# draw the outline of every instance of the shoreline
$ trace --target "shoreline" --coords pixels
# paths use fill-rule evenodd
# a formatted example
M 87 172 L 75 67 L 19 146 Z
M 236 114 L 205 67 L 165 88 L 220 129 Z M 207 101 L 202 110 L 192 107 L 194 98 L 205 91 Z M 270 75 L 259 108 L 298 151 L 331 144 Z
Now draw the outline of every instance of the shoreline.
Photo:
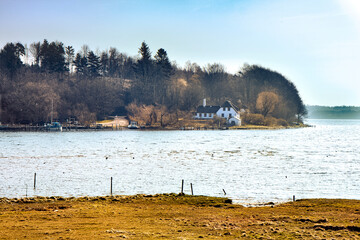
M 236 199 L 232 199 L 225 196 L 221 197 L 202 195 L 195 195 L 176 193 L 161 193 L 157 194 L 145 194 L 125 195 L 121 195 L 87 196 L 53 196 L 38 196 L 12 197 L 0 197 L 0 204 L 3 203 L 41 203 L 61 201 L 65 201 L 69 202 L 74 201 L 96 201 L 100 200 L 105 201 L 117 201 L 130 199 L 143 198 L 149 198 L 165 196 L 180 197 L 184 196 L 193 198 L 198 197 L 202 197 L 218 199 L 223 199 L 232 204 L 241 206 L 246 207 L 253 207 L 272 206 L 292 202 L 292 200 L 285 201 L 257 201 L 253 202 L 249 201 L 237 201 Z M 355 199 L 349 199 L 352 200 L 357 200 Z
M 315 127 L 307 124 L 299 124 L 301 125 L 285 126 L 272 126 L 252 125 L 248 125 L 233 127 L 222 127 L 218 128 L 212 127 L 163 127 L 153 126 L 136 129 L 136 131 L 190 131 L 221 130 L 274 130 L 295 129 L 311 127 Z M 134 129 L 129 129 L 125 126 L 114 126 L 116 127 L 108 126 L 99 128 L 99 127 L 86 126 L 68 127 L 63 127 L 63 132 L 91 131 L 122 131 L 129 130 L 134 131 Z M 0 128 L 0 132 L 52 132 L 47 130 L 42 126 L 19 125 L 5 125 Z
M 269 201 L 271 202 L 266 201 L 262 202 L 245 202 L 243 201 L 239 202 L 233 199 L 225 197 L 220 197 L 201 195 L 193 195 L 177 193 L 163 193 L 159 194 L 146 194 L 124 195 L 116 195 L 110 196 L 112 195 L 98 196 L 80 196 L 76 197 L 54 196 L 36 196 L 16 197 L 12 198 L 4 197 L 0 197 L 0 204 L 3 203 L 43 203 L 61 201 L 71 202 L 72 201 L 120 201 L 124 200 L 125 201 L 130 199 L 145 198 L 170 197 L 168 196 L 175 197 L 180 197 L 184 196 L 194 198 L 198 197 L 202 197 L 214 199 L 221 199 L 228 203 L 240 206 L 247 207 L 253 207 L 272 206 L 287 203 L 292 201 L 285 201 L 277 202 Z
M 300 201 L 305 201 L 318 199 L 329 200 L 360 201 L 360 199 L 336 198 L 308 198 L 292 200 L 282 201 L 264 201 L 250 202 L 242 201 L 240 202 L 230 198 L 226 197 L 221 197 L 202 195 L 193 195 L 182 193 L 160 193 L 158 194 L 146 194 L 124 195 L 85 196 L 72 197 L 58 196 L 36 196 L 16 197 L 12 198 L 4 197 L 0 197 L 0 204 L 7 203 L 45 203 L 61 201 L 72 202 L 78 201 L 83 202 L 90 201 L 88 202 L 99 201 L 113 201 L 117 202 L 122 201 L 126 201 L 130 199 L 157 198 L 167 197 L 176 198 L 180 198 L 184 197 L 191 198 L 200 198 L 215 199 L 223 201 L 229 204 L 245 207 L 268 207 L 280 205 Z

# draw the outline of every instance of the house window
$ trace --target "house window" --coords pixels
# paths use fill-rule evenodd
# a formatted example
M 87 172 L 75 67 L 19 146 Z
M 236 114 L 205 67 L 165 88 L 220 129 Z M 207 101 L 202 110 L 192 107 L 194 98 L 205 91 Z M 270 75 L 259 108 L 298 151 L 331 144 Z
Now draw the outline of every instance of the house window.
M 232 116 L 231 112 L 229 115 L 229 118 L 233 117 Z
M 221 117 L 224 117 L 224 113 L 223 114 L 222 112 Z

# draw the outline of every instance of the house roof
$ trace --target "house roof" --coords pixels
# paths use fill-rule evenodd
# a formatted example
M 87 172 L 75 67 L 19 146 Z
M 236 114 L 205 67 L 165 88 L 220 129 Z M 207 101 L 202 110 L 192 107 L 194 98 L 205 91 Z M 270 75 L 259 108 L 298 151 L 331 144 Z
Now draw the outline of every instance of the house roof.
M 196 112 L 199 113 L 215 113 L 219 110 L 220 106 L 200 106 L 198 107 Z
M 223 107 L 230 107 L 234 109 L 235 111 L 239 111 L 239 108 L 236 106 L 231 102 L 227 100 L 228 101 L 226 101 L 220 106 Z

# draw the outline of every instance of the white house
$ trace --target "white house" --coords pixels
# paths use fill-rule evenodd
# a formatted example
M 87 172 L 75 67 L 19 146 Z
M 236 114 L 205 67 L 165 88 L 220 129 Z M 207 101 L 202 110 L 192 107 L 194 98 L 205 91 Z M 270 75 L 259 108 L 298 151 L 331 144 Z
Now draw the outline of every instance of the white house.
M 229 101 L 225 101 L 225 103 L 220 106 L 207 106 L 206 103 L 206 99 L 203 100 L 203 105 L 198 107 L 196 113 L 197 114 L 193 117 L 196 119 L 211 119 L 215 116 L 226 119 L 228 124 L 233 125 L 239 126 L 241 125 L 240 112 L 238 108 L 233 104 Z

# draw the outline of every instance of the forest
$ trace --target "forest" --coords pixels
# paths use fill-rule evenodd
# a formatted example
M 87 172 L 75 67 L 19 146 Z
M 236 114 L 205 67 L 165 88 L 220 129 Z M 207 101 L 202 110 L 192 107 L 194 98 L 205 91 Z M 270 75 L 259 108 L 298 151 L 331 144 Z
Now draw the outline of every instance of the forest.
M 18 124 L 42 124 L 50 121 L 51 111 L 57 121 L 64 122 L 69 119 L 75 119 L 85 125 L 117 115 L 139 118 L 145 123 L 150 125 L 161 121 L 161 126 L 173 124 L 180 118 L 190 118 L 205 97 L 209 105 L 219 105 L 228 99 L 247 113 L 242 115 L 243 122 L 262 125 L 271 124 L 278 120 L 283 123 L 299 122 L 308 113 L 295 85 L 281 74 L 261 66 L 244 64 L 236 74 L 226 72 L 225 67 L 219 63 L 208 64 L 202 67 L 195 63 L 188 62 L 182 67 L 171 61 L 165 49 L 159 48 L 154 55 L 145 41 L 141 43 L 137 56 L 129 56 L 114 47 L 101 51 L 93 51 L 85 44 L 76 53 L 74 48 L 58 41 L 51 42 L 44 40 L 40 42 L 34 42 L 28 46 L 21 43 L 7 43 L 0 51 L 0 122 Z

